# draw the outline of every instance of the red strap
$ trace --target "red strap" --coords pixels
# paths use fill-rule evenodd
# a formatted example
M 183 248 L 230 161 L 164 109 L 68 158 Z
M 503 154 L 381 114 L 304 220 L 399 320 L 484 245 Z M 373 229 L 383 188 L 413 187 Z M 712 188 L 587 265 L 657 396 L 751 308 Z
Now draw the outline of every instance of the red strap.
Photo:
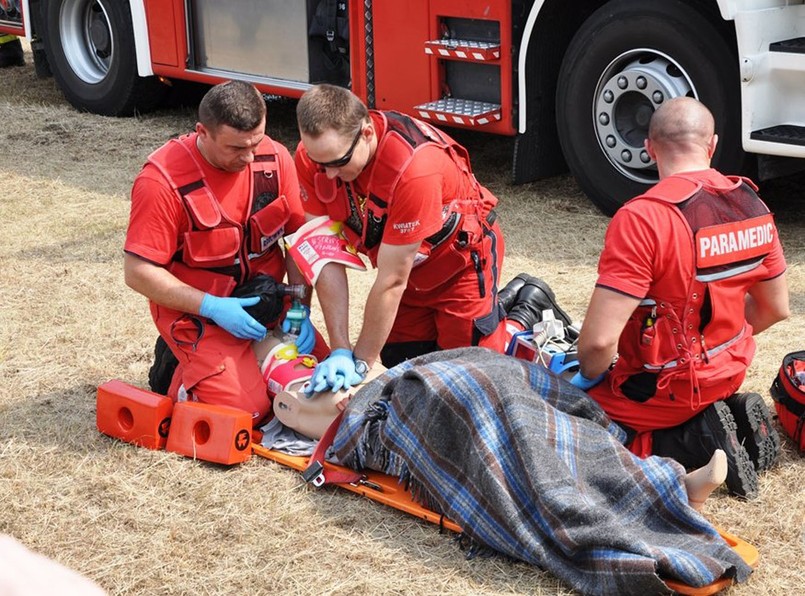
M 329 426 L 317 444 L 315 449 L 308 462 L 308 467 L 303 474 L 307 482 L 311 482 L 317 487 L 324 484 L 343 483 L 355 483 L 361 479 L 362 475 L 358 473 L 339 469 L 325 468 L 325 456 L 326 452 L 333 443 L 334 439 L 343 416 L 342 410 Z M 312 478 L 308 478 L 306 475 L 317 467 L 321 467 L 321 471 Z

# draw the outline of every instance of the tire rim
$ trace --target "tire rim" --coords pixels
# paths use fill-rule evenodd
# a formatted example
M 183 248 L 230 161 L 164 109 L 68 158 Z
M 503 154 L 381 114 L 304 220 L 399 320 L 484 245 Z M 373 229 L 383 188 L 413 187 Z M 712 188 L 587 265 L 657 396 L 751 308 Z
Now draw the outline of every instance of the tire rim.
M 102 81 L 108 74 L 115 49 L 115 41 L 108 14 L 103 3 L 96 0 L 65 0 L 61 7 L 59 18 L 59 29 L 65 57 L 76 76 L 88 84 L 96 84 Z
M 654 111 L 666 100 L 681 96 L 698 97 L 690 76 L 674 59 L 656 50 L 642 48 L 628 51 L 615 58 L 604 70 L 597 84 L 594 98 L 593 121 L 597 139 L 602 150 L 611 164 L 628 179 L 641 183 L 655 183 L 658 179 L 656 165 L 644 149 L 643 142 L 647 137 L 650 118 Z

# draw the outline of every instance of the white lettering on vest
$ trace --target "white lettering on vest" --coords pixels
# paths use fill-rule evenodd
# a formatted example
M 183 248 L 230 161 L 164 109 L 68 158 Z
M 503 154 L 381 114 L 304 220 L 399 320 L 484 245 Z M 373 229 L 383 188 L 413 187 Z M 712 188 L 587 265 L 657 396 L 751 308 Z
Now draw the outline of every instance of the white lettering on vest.
M 745 230 L 741 230 L 699 237 L 699 252 L 701 258 L 710 257 L 724 254 L 735 253 L 756 248 L 761 246 L 773 244 L 773 224 L 768 223 Z

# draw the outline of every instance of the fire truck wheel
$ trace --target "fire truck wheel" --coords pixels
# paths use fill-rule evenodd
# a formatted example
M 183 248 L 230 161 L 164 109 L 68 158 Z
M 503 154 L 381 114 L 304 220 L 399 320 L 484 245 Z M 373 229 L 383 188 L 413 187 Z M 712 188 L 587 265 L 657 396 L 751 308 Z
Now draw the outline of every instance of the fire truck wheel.
M 557 125 L 562 149 L 568 165 L 582 189 L 604 213 L 611 215 L 628 199 L 641 193 L 658 180 L 656 165 L 643 148 L 651 115 L 664 100 L 679 96 L 693 96 L 703 102 L 714 114 L 719 142 L 712 164 L 726 173 L 737 173 L 743 162 L 738 61 L 719 30 L 699 12 L 677 0 L 650 4 L 642 0 L 617 0 L 608 3 L 589 17 L 571 41 L 562 63 L 557 88 Z
M 166 89 L 155 77 L 138 77 L 132 19 L 129 3 L 115 0 L 52 0 L 42 4 L 43 33 L 48 63 L 54 77 L 68 101 L 78 109 L 110 116 L 122 116 L 150 110 L 158 105 Z

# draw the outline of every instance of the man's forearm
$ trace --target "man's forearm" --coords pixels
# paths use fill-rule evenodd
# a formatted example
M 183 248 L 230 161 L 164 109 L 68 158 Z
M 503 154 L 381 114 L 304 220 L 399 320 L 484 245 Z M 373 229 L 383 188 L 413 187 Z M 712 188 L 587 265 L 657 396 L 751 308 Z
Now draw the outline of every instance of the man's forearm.
M 364 360 L 371 366 L 375 363 L 391 331 L 399 306 L 402 294 L 406 285 L 385 283 L 378 278 L 371 289 L 366 303 L 362 328 L 354 350 L 355 357 Z
M 597 348 L 587 347 L 583 349 L 580 343 L 578 354 L 581 373 L 586 377 L 590 379 L 594 378 L 606 371 L 611 364 L 615 354 L 615 347 Z
M 330 346 L 333 350 L 340 348 L 352 349 L 349 337 L 349 293 L 348 282 L 344 266 L 336 263 L 328 263 L 321 271 L 315 287 L 324 318 L 328 334 Z
M 127 253 L 124 258 L 124 271 L 125 281 L 127 285 L 150 300 L 162 306 L 187 313 L 198 314 L 204 296 L 204 292 L 185 284 L 164 268 Z
M 302 301 L 302 303 L 309 307 L 311 303 L 312 293 L 312 289 L 288 253 L 286 253 L 286 267 L 288 284 L 297 285 L 304 285 L 307 289 L 305 297 Z

